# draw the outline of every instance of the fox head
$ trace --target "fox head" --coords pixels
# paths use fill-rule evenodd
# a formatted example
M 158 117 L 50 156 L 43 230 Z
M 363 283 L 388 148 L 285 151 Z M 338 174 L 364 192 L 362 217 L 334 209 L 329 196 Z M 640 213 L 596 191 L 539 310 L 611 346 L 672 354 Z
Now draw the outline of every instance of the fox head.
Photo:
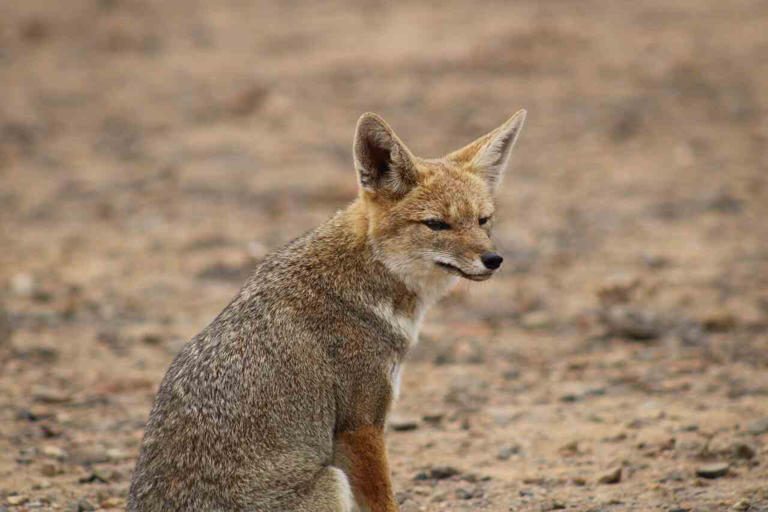
M 526 112 L 522 109 L 499 127 L 464 147 L 436 160 L 415 157 L 386 122 L 376 114 L 366 113 L 358 121 L 354 142 L 354 161 L 360 185 L 360 202 L 365 211 L 367 237 L 373 247 L 375 256 L 411 287 L 424 288 L 455 276 L 478 281 L 488 279 L 501 265 L 503 258 L 495 250 L 491 237 L 495 208 L 494 194 L 500 183 L 525 119 Z

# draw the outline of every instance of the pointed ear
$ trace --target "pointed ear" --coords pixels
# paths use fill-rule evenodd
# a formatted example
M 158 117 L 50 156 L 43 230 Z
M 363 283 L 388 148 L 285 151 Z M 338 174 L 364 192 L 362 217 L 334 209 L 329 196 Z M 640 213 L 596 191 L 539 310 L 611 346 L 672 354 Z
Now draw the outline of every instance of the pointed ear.
M 447 158 L 465 167 L 470 171 L 482 177 L 487 183 L 491 191 L 495 192 L 503 177 L 513 148 L 523 126 L 526 116 L 526 110 L 521 110 L 499 127 L 464 147 L 448 155 Z
M 374 194 L 381 194 L 393 198 L 400 198 L 416 185 L 417 174 L 411 153 L 385 121 L 377 115 L 372 113 L 367 113 L 362 115 L 357 124 L 353 148 L 355 168 L 357 172 L 361 188 Z

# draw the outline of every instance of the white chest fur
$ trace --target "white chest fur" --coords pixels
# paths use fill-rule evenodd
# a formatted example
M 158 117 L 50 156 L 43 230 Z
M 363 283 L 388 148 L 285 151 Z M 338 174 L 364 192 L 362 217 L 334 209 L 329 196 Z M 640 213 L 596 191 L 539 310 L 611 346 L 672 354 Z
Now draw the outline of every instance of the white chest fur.
M 401 314 L 394 309 L 392 303 L 381 303 L 374 307 L 374 311 L 376 315 L 387 323 L 396 333 L 400 334 L 406 338 L 411 346 L 418 341 L 418 336 L 425 310 L 425 308 L 419 307 L 413 316 Z
M 402 363 L 395 362 L 392 367 L 390 375 L 390 379 L 392 394 L 393 401 L 395 401 L 399 398 L 400 392 L 400 388 L 402 372 Z

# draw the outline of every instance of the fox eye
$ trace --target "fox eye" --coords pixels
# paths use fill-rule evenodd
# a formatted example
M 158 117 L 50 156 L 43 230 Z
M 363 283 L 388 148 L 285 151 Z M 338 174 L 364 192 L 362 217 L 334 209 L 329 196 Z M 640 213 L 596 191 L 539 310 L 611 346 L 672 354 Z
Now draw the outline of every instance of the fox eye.
M 442 220 L 438 219 L 428 219 L 421 222 L 429 228 L 434 231 L 447 230 L 451 227 L 448 223 Z
M 489 221 L 490 217 L 488 216 L 484 217 L 479 218 L 479 225 L 484 225 Z

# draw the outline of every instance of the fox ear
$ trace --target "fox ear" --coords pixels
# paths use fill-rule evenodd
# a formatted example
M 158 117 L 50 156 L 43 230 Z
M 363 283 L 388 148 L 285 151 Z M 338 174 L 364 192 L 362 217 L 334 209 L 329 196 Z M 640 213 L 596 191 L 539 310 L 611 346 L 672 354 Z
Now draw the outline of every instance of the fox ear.
M 382 194 L 394 198 L 399 198 L 405 195 L 416 183 L 417 173 L 413 160 L 413 156 L 391 128 L 380 116 L 372 113 L 366 113 L 361 116 L 357 124 L 353 147 L 355 168 L 358 174 L 360 185 L 362 189 L 375 194 Z
M 470 171 L 482 177 L 487 183 L 492 193 L 496 190 L 501 181 L 509 160 L 510 155 L 523 126 L 526 116 L 526 110 L 520 110 L 502 125 L 466 146 L 448 155 L 447 158 L 465 167 Z

